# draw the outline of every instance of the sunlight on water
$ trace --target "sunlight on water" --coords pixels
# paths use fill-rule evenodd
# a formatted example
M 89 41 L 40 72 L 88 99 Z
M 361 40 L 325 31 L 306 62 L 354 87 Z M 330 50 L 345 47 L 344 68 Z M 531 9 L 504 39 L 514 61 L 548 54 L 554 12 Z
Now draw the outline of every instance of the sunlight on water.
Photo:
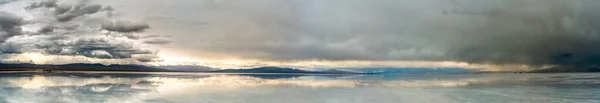
M 571 102 L 576 103 L 600 103 L 600 75 L 596 74 L 464 74 L 416 75 L 302 75 L 280 74 L 203 74 L 181 73 L 95 73 L 91 72 L 79 73 L 16 73 L 0 73 L 0 103 L 285 103 L 397 103 L 401 102 L 416 103 L 557 103 Z

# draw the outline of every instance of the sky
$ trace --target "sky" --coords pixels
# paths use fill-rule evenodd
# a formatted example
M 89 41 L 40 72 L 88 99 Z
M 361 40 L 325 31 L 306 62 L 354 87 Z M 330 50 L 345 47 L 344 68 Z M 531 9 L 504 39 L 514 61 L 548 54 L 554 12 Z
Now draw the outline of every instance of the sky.
M 92 63 L 115 64 L 173 65 L 198 65 L 219 68 L 243 68 L 265 66 L 279 66 L 305 69 L 324 68 L 399 67 L 457 67 L 497 71 L 516 70 L 528 70 L 558 66 L 600 66 L 600 35 L 597 31 L 600 26 L 600 13 L 596 12 L 600 1 L 592 0 L 405 0 L 0 0 L 0 59 L 4 62 L 30 62 L 39 64 Z

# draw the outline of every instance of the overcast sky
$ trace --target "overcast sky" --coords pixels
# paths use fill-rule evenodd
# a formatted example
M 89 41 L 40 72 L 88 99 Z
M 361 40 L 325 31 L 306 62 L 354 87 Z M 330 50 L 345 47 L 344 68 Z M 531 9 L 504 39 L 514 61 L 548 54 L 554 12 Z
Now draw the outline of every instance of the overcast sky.
M 4 61 L 18 60 L 52 64 L 80 62 L 152 64 L 171 65 L 190 64 L 227 67 L 232 65 L 253 66 L 280 65 L 298 67 L 343 66 L 426 66 L 430 67 L 445 66 L 457 67 L 472 66 L 479 68 L 483 65 L 488 66 L 524 65 L 531 66 L 558 65 L 600 65 L 600 35 L 597 31 L 600 26 L 600 13 L 596 12 L 600 1 L 592 0 L 403 0 L 44 0 L 0 0 L 0 50 Z

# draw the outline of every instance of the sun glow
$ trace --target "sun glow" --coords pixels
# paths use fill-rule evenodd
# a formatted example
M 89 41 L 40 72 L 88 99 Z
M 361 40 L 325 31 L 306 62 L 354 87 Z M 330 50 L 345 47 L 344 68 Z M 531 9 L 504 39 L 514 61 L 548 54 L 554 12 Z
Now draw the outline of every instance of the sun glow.
M 448 61 L 358 61 L 354 60 L 340 61 L 316 60 L 292 61 L 266 61 L 256 60 L 234 59 L 198 59 L 181 57 L 173 56 L 160 56 L 163 61 L 159 62 L 149 63 L 152 65 L 189 65 L 204 66 L 216 68 L 227 69 L 250 68 L 269 66 L 286 67 L 308 70 L 323 68 L 360 68 L 379 67 L 402 68 L 455 68 L 474 69 L 478 69 L 484 71 L 501 71 L 506 70 L 521 71 L 525 71 L 535 69 L 546 68 L 549 66 L 543 66 L 539 67 L 516 64 L 512 65 L 479 64 L 473 64 L 464 62 Z
M 4 61 L 9 61 L 24 62 L 28 62 L 37 64 L 44 63 L 47 61 L 48 57 L 46 55 L 39 53 L 31 52 L 27 52 L 29 53 L 24 53 L 12 56 Z
M 482 69 L 482 66 L 475 66 L 468 63 L 463 62 L 445 61 L 350 61 L 352 60 L 344 61 L 313 60 L 293 61 L 265 61 L 261 60 L 241 59 L 199 59 L 183 57 L 175 56 L 168 56 L 164 55 L 159 57 L 163 60 L 162 61 L 149 63 L 151 65 L 189 65 L 204 66 L 216 68 L 226 69 L 249 68 L 268 66 L 288 67 L 293 68 L 309 70 L 313 69 L 324 68 L 354 68 L 377 67 L 403 67 L 412 68 L 417 67 L 436 68 L 441 67 L 439 68 L 450 67 L 463 68 Z
M 41 61 L 44 56 L 43 54 L 37 53 L 26 53 L 22 55 L 26 57 L 31 60 L 32 60 L 32 61 L 37 63 L 37 62 Z
M 151 65 L 191 65 L 204 66 L 216 68 L 246 68 L 257 67 L 257 61 L 250 60 L 232 59 L 209 60 L 207 59 L 199 59 L 183 57 L 173 56 L 159 56 L 162 61 L 149 63 Z

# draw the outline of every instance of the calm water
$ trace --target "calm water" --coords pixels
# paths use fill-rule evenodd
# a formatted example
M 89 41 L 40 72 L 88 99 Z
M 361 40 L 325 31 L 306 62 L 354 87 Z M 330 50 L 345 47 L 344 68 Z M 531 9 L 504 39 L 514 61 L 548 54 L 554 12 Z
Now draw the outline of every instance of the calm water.
M 295 75 L 273 74 L 204 74 L 182 73 L 102 73 L 94 72 L 72 73 L 19 73 L 15 72 L 9 73 L 0 73 L 0 103 L 600 103 L 600 74 L 473 74 L 419 75 L 355 75 L 351 76 L 335 75 Z

